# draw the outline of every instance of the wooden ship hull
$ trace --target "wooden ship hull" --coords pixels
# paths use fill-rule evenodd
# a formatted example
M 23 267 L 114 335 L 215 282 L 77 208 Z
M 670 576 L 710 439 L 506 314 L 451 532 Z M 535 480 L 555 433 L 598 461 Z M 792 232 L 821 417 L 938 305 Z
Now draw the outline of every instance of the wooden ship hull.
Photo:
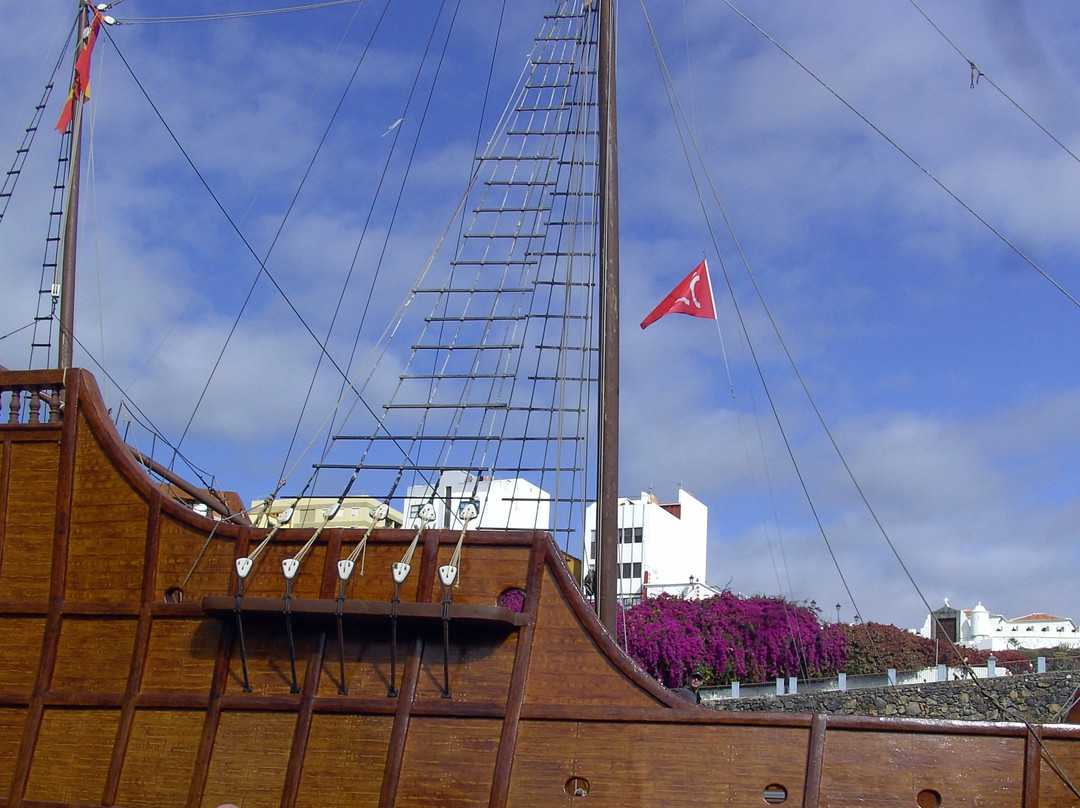
M 137 463 L 114 429 L 91 375 L 75 371 L 0 372 L 0 638 L 0 806 L 320 806 L 761 806 L 982 806 L 986 808 L 1059 808 L 1080 804 L 1067 781 L 1080 782 L 1080 727 L 816 715 L 727 713 L 695 707 L 644 674 L 614 643 L 579 592 L 554 541 L 541 532 L 474 532 L 467 537 L 460 578 L 447 607 L 437 573 L 458 539 L 452 531 L 425 531 L 413 572 L 394 605 L 390 568 L 414 535 L 408 530 L 374 531 L 363 566 L 339 601 L 336 563 L 356 542 L 361 531 L 336 529 L 322 533 L 286 600 L 279 563 L 310 538 L 311 530 L 285 530 L 276 535 L 238 600 L 234 564 L 266 531 L 211 520 L 172 500 Z M 496 604 L 508 588 L 525 591 L 521 613 Z

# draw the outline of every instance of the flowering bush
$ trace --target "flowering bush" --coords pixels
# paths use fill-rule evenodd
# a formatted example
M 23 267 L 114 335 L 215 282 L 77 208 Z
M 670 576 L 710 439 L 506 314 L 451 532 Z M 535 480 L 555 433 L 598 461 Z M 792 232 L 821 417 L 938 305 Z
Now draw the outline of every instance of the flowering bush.
M 509 609 L 514 612 L 520 613 L 524 611 L 524 603 L 526 594 L 524 590 L 515 587 L 509 588 L 500 593 L 497 599 L 497 605 Z
M 959 667 L 967 664 L 973 667 L 985 667 L 992 652 L 999 666 L 1005 666 L 1017 673 L 1031 670 L 1030 659 L 1016 650 L 988 651 L 959 646 L 954 649 L 944 638 L 935 646 L 935 641 L 891 625 L 869 622 L 864 624 L 840 625 L 841 630 L 846 634 L 848 657 L 843 670 L 850 674 L 881 673 L 890 668 L 897 670 L 920 670 L 938 664 Z
M 626 639 L 627 652 L 648 672 L 669 687 L 681 686 L 691 670 L 702 669 L 708 684 L 721 684 L 733 681 L 762 681 L 779 676 L 826 676 L 842 668 L 846 657 L 844 636 L 835 625 L 821 625 L 816 610 L 795 604 L 778 597 L 742 597 L 726 592 L 705 600 L 689 601 L 666 595 L 648 599 L 619 614 L 618 636 Z
M 850 674 L 863 674 L 882 673 L 891 668 L 898 670 L 919 670 L 935 664 L 935 642 L 892 625 L 871 622 L 850 624 L 842 624 L 838 627 L 846 635 L 848 656 L 844 671 Z

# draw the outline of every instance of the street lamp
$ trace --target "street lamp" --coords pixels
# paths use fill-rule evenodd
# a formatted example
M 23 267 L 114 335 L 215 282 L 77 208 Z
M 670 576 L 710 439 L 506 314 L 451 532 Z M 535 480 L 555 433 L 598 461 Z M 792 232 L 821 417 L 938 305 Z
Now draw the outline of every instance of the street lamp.
M 840 617 L 841 603 L 839 602 L 834 606 L 836 607 L 837 615 L 836 622 L 839 623 L 840 621 Z

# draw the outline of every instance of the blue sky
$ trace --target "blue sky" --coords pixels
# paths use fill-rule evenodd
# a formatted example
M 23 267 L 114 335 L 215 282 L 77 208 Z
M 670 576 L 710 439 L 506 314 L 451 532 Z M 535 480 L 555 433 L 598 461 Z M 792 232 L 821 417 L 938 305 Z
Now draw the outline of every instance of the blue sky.
M 735 5 L 921 165 L 915 165 L 726 5 L 712 0 L 646 3 L 698 144 L 753 275 L 808 388 L 868 500 L 931 605 L 984 606 L 1010 617 L 1043 610 L 1080 620 L 1080 596 L 1073 582 L 1080 550 L 1080 376 L 1074 356 L 1080 335 L 1079 308 L 925 175 L 931 173 L 1074 296 L 1079 296 L 1080 165 L 990 83 L 1072 150 L 1080 153 L 1080 10 L 1068 3 L 892 1 L 869 4 L 748 0 Z M 674 499 L 679 482 L 710 506 L 709 582 L 739 591 L 784 594 L 884 622 L 920 626 L 924 608 L 849 482 L 783 353 L 728 235 L 712 243 L 677 139 L 639 3 L 623 0 L 620 12 L 620 143 L 623 231 L 622 494 Z M 254 272 L 254 263 L 206 199 L 109 41 L 94 54 L 92 178 L 84 201 L 79 330 L 84 343 L 172 441 L 178 438 Z M 358 25 L 342 39 L 353 5 L 308 12 L 214 23 L 115 26 L 109 35 L 256 251 L 264 254 L 361 48 Z M 332 304 L 325 290 L 349 264 L 363 212 L 360 201 L 375 175 L 436 3 L 395 4 L 386 22 L 403 33 L 374 50 L 357 81 L 268 264 L 300 309 L 322 325 Z M 312 343 L 267 284 L 260 283 L 184 444 L 186 454 L 248 500 L 269 493 L 281 469 L 282 435 L 291 435 L 314 353 Z M 423 190 L 402 213 L 394 258 L 402 266 L 423 262 L 467 175 L 491 50 L 500 4 L 472 1 L 459 12 L 442 79 L 455 92 L 436 97 L 428 114 L 436 133 L 419 142 L 413 166 Z M 54 133 L 58 89 L 12 208 L 0 226 L 0 334 L 29 322 L 35 305 Z M 6 44 L 0 56 L 0 145 L 8 163 L 72 19 L 71 2 L 9 3 Z M 636 324 L 706 253 L 711 263 L 727 359 L 712 322 L 669 316 L 641 333 Z M 513 43 L 498 50 L 489 117 L 499 109 L 537 29 L 539 3 L 510 3 L 502 26 Z M 848 588 L 842 584 L 800 489 L 748 354 L 720 269 L 723 258 L 762 370 Z M 109 12 L 121 19 L 266 7 L 255 0 L 207 3 L 125 0 Z M 412 277 L 389 277 L 364 332 L 375 337 Z M 0 342 L 0 365 L 26 366 L 26 331 Z M 299 441 L 305 443 L 335 394 L 321 391 Z M 970 67 L 918 9 L 986 74 L 973 89 Z M 117 395 L 98 374 L 110 405 Z

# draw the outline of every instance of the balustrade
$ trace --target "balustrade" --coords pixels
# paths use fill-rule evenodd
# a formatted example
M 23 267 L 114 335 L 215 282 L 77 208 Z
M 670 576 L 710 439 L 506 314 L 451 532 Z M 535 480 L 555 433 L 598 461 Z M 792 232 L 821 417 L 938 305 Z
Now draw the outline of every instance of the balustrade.
M 15 425 L 56 425 L 61 422 L 62 402 L 60 386 L 53 383 L 16 383 L 0 382 L 0 425 L 10 426 Z

